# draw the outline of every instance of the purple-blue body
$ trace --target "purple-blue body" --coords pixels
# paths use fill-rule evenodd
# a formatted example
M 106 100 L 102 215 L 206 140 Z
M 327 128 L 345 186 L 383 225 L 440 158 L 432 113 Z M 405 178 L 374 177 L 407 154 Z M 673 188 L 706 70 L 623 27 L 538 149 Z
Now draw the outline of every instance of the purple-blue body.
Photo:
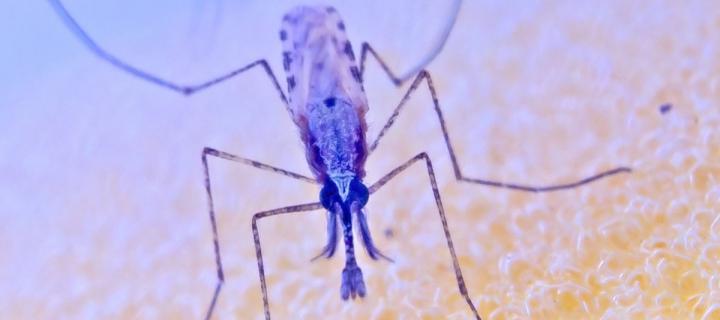
M 341 298 L 365 296 L 366 290 L 361 271 L 355 259 L 352 228 L 355 219 L 363 245 L 372 259 L 384 257 L 373 244 L 363 209 L 368 200 L 369 193 L 362 180 L 365 175 L 364 166 L 368 151 L 366 136 L 367 126 L 364 117 L 368 109 L 367 102 L 352 48 L 345 33 L 345 25 L 337 12 L 331 7 L 309 7 L 301 6 L 293 9 L 284 16 L 280 33 L 283 44 L 283 64 L 287 79 L 290 110 L 306 148 L 306 158 L 315 177 L 323 186 L 320 195 L 321 204 L 328 210 L 328 242 L 319 256 L 332 257 L 337 244 L 337 219 L 342 223 L 346 258 L 346 264 L 342 273 Z

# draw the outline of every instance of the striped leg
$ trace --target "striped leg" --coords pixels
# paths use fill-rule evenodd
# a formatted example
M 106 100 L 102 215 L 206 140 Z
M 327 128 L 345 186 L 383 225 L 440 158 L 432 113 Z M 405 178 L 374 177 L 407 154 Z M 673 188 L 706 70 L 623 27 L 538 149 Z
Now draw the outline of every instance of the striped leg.
M 579 179 L 575 181 L 544 186 L 535 186 L 467 177 L 462 172 L 455 152 L 450 140 L 447 125 L 442 112 L 437 94 L 430 75 L 427 71 L 424 70 L 419 72 L 404 96 L 373 142 L 369 145 L 369 151 L 372 153 L 377 147 L 381 139 L 392 126 L 410 97 L 418 88 L 424 80 L 431 95 L 433 103 L 434 110 L 440 124 L 447 150 L 450 156 L 456 180 L 476 184 L 522 191 L 529 192 L 546 192 L 570 189 L 578 187 L 592 182 L 602 178 L 622 173 L 628 173 L 632 171 L 631 168 L 623 166 L 600 172 L 591 176 Z M 380 57 L 369 44 L 363 43 L 361 54 L 360 68 L 362 74 L 368 53 L 369 53 L 377 60 L 381 67 L 395 85 L 399 86 L 404 82 L 394 74 Z
M 202 159 L 204 174 L 204 183 L 208 201 L 208 209 L 213 235 L 213 244 L 217 273 L 217 281 L 211 302 L 206 313 L 205 319 L 210 319 L 218 298 L 221 289 L 225 279 L 222 264 L 216 218 L 215 216 L 208 162 L 208 156 L 212 156 L 227 160 L 252 166 L 259 169 L 277 173 L 295 179 L 311 183 L 317 183 L 314 179 L 309 178 L 296 173 L 244 158 L 210 148 L 204 148 L 202 155 Z M 259 239 L 256 234 L 256 247 L 260 272 L 261 285 L 263 289 L 263 299 L 265 307 L 266 316 L 269 320 L 269 312 L 262 261 L 260 254 Z M 256 233 L 255 220 L 260 218 L 253 216 L 253 231 Z M 282 211 L 282 209 L 277 209 L 275 214 L 286 212 L 296 212 L 294 211 Z M 264 214 L 264 216 L 273 215 L 268 213 L 260 213 L 256 215 Z
M 481 319 L 477 311 L 470 298 L 457 257 L 449 229 L 446 216 L 437 185 L 433 168 L 431 161 L 428 155 L 424 152 L 417 155 L 393 170 L 368 188 L 371 194 L 377 191 L 388 182 L 409 167 L 420 160 L 424 160 L 426 165 L 430 183 L 433 193 L 446 240 L 447 246 L 451 256 L 454 271 L 460 294 L 462 295 L 476 319 Z

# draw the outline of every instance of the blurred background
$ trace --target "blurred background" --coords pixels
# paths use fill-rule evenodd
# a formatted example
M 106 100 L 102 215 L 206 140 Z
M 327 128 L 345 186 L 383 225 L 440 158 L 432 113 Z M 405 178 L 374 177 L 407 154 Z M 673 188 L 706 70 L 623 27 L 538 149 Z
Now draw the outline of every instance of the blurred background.
M 624 164 L 635 170 L 573 190 L 539 195 L 456 183 L 427 90 L 420 89 L 367 163 L 369 184 L 418 152 L 427 151 L 433 160 L 450 226 L 473 303 L 486 319 L 720 319 L 720 133 L 720 52 L 716 34 L 720 31 L 720 9 L 715 1 L 660 1 L 649 3 L 618 1 L 470 1 L 463 3 L 455 27 L 442 53 L 429 65 L 461 167 L 466 176 L 538 185 L 568 182 Z M 309 175 L 298 134 L 265 74 L 259 69 L 187 98 L 123 73 L 90 53 L 65 26 L 46 1 L 5 1 L 0 12 L 0 233 L 0 319 L 202 319 L 217 281 L 200 157 L 204 145 Z M 272 314 L 275 319 L 469 319 L 470 312 L 458 292 L 425 169 L 417 165 L 377 192 L 368 204 L 369 224 L 379 247 L 397 262 L 374 262 L 359 254 L 369 293 L 363 301 L 344 302 L 338 297 L 343 256 L 309 263 L 325 243 L 325 217 L 321 211 L 267 219 L 260 223 Z M 134 66 L 182 84 L 199 83 L 259 58 L 266 58 L 282 80 L 281 51 L 277 34 L 282 15 L 299 1 L 112 1 L 66 0 L 67 9 L 101 46 Z M 210 164 L 226 281 L 214 313 L 217 319 L 262 319 L 262 305 L 250 225 L 253 212 L 317 200 L 318 187 L 214 158 Z M 333 4 L 343 17 L 358 56 L 361 42 L 369 41 L 395 71 L 404 73 L 432 49 L 452 9 L 449 1 L 349 1 Z M 369 61 L 364 82 L 370 104 L 369 136 L 374 138 L 408 87 L 394 88 L 374 61 Z M 664 103 L 673 106 L 667 113 L 659 112 Z

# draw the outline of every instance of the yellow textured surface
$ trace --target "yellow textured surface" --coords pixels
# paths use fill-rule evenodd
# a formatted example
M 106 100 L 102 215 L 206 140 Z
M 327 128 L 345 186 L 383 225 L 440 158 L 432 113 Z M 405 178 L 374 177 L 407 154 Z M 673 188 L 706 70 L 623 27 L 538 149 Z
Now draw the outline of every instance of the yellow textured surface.
M 453 238 L 473 301 L 484 319 L 720 319 L 720 41 L 720 8 L 717 1 L 610 1 L 493 5 L 467 1 L 444 53 L 430 66 L 461 165 L 467 176 L 530 184 L 547 184 L 569 181 L 624 164 L 635 170 L 573 190 L 546 194 L 531 194 L 456 183 L 427 91 L 419 92 L 367 164 L 369 183 L 417 153 L 427 150 L 434 162 Z M 5 205 L 0 228 L 1 319 L 113 318 L 146 319 L 201 319 L 216 281 L 200 160 L 202 146 L 209 146 L 301 172 L 308 173 L 294 127 L 260 71 L 188 99 L 128 77 L 91 56 L 56 21 L 45 32 L 46 43 L 76 44 L 55 53 L 64 60 L 31 81 L 20 80 L 4 98 L 0 174 Z M 308 262 L 325 243 L 323 212 L 268 219 L 260 223 L 273 318 L 281 319 L 468 319 L 470 314 L 458 292 L 424 167 L 415 166 L 374 196 L 368 205 L 369 222 L 378 246 L 397 261 L 393 264 L 360 258 L 369 292 L 365 300 L 345 303 L 338 298 L 343 254 L 329 261 Z M 219 160 L 210 160 L 226 280 L 216 311 L 216 318 L 262 319 L 262 305 L 250 229 L 252 212 L 316 200 L 318 188 Z M 240 32 L 233 44 L 231 27 L 220 25 L 216 37 L 177 44 L 188 34 L 171 29 L 151 33 L 174 21 L 154 20 L 137 39 L 129 32 L 116 35 L 116 43 L 98 27 L 95 32 L 117 54 L 169 78 L 191 84 L 259 57 L 268 57 L 275 70 L 281 70 L 276 31 L 281 13 L 292 5 L 284 3 L 266 11 L 226 4 L 226 15 L 258 27 Z M 405 16 L 400 5 L 387 10 L 350 4 L 338 6 L 357 48 L 366 39 L 399 71 L 423 49 L 424 20 L 434 11 L 419 2 Z M 374 136 L 405 89 L 394 89 L 371 61 L 365 83 L 370 103 L 370 135 Z M 77 11 L 78 19 L 101 26 L 102 14 Z M 46 6 L 26 10 L 48 21 L 56 19 Z M 672 111 L 661 115 L 659 105 L 672 103 Z M 202 51 L 211 42 L 215 49 Z

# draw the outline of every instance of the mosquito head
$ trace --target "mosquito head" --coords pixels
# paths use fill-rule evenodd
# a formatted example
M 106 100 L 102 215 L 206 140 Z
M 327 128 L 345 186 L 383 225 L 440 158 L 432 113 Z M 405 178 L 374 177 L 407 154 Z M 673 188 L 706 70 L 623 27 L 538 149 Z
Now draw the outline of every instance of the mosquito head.
M 349 210 L 353 203 L 357 203 L 359 209 L 363 208 L 367 203 L 369 196 L 369 192 L 366 186 L 355 176 L 350 177 L 330 178 L 326 180 L 320 194 L 320 200 L 323 206 L 328 210 L 332 211 L 336 203 L 340 205 L 345 210 Z

